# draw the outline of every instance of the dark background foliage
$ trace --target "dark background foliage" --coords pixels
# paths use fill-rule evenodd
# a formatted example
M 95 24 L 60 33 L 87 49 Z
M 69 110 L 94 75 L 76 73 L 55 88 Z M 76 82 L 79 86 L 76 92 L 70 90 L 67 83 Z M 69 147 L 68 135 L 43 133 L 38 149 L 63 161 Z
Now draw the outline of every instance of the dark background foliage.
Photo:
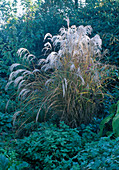
M 118 27 L 119 19 L 118 15 L 119 11 L 119 3 L 116 1 L 111 1 L 107 0 L 105 1 L 89 2 L 83 7 L 81 6 L 77 9 L 73 3 L 69 1 L 50 1 L 52 2 L 47 1 L 44 3 L 39 3 L 32 5 L 26 1 L 22 1 L 27 11 L 20 17 L 14 16 L 10 12 L 10 10 L 16 10 L 15 5 L 10 9 L 10 5 L 3 3 L 0 8 L 3 15 L 4 22 L 7 24 L 1 26 L 0 37 L 0 53 L 1 59 L 0 63 L 1 69 L 1 75 L 4 77 L 8 72 L 8 66 L 15 62 L 19 61 L 16 53 L 19 48 L 27 48 L 28 50 L 39 58 L 43 55 L 42 49 L 43 47 L 43 38 L 45 34 L 49 32 L 53 35 L 57 34 L 59 30 L 62 26 L 66 26 L 66 21 L 63 19 L 68 16 L 70 19 L 70 25 L 76 24 L 77 26 L 82 25 L 91 25 L 94 31 L 94 34 L 98 33 L 101 37 L 103 42 L 103 49 L 109 49 L 109 54 L 105 57 L 104 61 L 114 64 L 119 65 L 119 51 L 118 53 L 119 45 L 119 25 Z

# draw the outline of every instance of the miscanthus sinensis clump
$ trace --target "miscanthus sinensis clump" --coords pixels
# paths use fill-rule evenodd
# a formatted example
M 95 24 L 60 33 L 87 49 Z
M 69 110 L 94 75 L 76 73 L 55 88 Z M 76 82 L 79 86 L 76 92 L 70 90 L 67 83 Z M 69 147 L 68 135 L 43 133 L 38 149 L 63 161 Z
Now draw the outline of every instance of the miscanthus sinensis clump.
M 103 56 L 101 52 L 102 40 L 98 34 L 91 38 L 90 37 L 92 30 L 92 26 L 84 26 L 82 25 L 77 27 L 74 25 L 69 28 L 69 19 L 68 22 L 68 28 L 60 28 L 60 35 L 53 36 L 49 33 L 45 35 L 44 41 L 49 40 L 45 44 L 43 50 L 47 58 L 38 60 L 37 64 L 35 66 L 33 61 L 36 56 L 29 54 L 28 50 L 22 48 L 18 50 L 18 53 L 22 59 L 26 62 L 28 61 L 32 67 L 28 68 L 28 64 L 26 65 L 22 65 L 17 63 L 13 64 L 10 68 L 11 72 L 6 90 L 12 82 L 18 90 L 18 95 L 25 105 L 30 105 L 29 114 L 27 114 L 22 111 L 17 111 L 14 115 L 14 122 L 18 116 L 21 120 L 22 115 L 27 115 L 26 121 L 35 115 L 36 122 L 41 119 L 41 113 L 43 108 L 45 107 L 44 118 L 52 118 L 55 114 L 60 122 L 60 120 L 73 127 L 76 127 L 82 123 L 86 123 L 92 120 L 97 113 L 100 108 L 100 104 L 103 100 L 105 93 L 103 84 L 110 74 L 110 69 L 113 69 L 109 65 L 103 64 L 100 61 Z

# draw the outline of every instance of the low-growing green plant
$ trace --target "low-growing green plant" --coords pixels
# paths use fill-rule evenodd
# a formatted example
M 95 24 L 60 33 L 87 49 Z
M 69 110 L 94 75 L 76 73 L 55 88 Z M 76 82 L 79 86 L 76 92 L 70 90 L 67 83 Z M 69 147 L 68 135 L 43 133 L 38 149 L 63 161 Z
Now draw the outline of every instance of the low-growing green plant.
M 30 167 L 28 163 L 24 161 L 18 160 L 17 159 L 17 153 L 14 151 L 6 151 L 3 149 L 1 150 L 0 148 L 0 153 L 1 151 L 0 156 L 0 170 L 22 170 L 26 168 L 29 168 Z
M 12 119 L 13 115 L 11 113 L 11 115 L 7 113 L 4 113 L 0 112 L 0 132 L 7 132 L 7 131 L 12 129 Z
M 39 124 L 39 128 L 30 134 L 29 136 L 22 139 L 18 139 L 15 148 L 18 153 L 22 158 L 24 160 L 32 164 L 34 168 L 38 169 L 40 168 L 45 170 L 46 169 L 69 169 L 73 170 L 82 169 L 113 169 L 118 170 L 119 162 L 119 157 L 118 159 L 119 152 L 119 148 L 118 141 L 119 143 L 119 138 L 116 138 L 116 140 L 112 140 L 108 137 L 109 138 L 105 137 L 100 138 L 96 137 L 96 133 L 93 133 L 90 126 L 81 125 L 80 129 L 74 129 L 70 128 L 62 122 L 61 123 L 59 127 L 58 127 L 49 123 L 50 124 L 46 123 Z M 82 129 L 82 134 L 80 137 L 79 135 L 81 131 Z
M 15 108 L 17 105 L 16 100 L 15 102 L 15 97 L 13 100 L 13 96 L 11 99 L 11 95 L 12 89 L 10 89 L 9 93 L 6 93 L 5 88 L 5 86 L 7 82 L 8 81 L 3 78 L 0 78 L 0 133 L 5 133 L 3 132 L 8 133 L 8 131 L 12 129 L 12 122 L 13 114 L 15 110 Z M 8 106 L 8 107 L 5 106 L 9 105 Z
M 40 124 L 40 126 L 37 131 L 32 132 L 29 137 L 24 137 L 23 139 L 19 139 L 16 144 L 17 144 L 16 150 L 22 157 L 24 159 L 33 164 L 35 164 L 35 166 L 39 166 L 39 168 L 44 169 L 54 169 L 67 162 L 71 160 L 70 159 L 76 155 L 80 149 L 81 143 L 81 138 L 78 134 L 78 130 L 69 128 L 69 127 L 62 122 L 61 122 L 59 126 L 61 126 L 59 128 L 52 124 L 46 124 L 48 123 L 42 124 L 44 123 Z M 67 166 L 68 169 L 68 165 L 64 165 Z
M 112 169 L 118 170 L 119 164 L 119 148 L 118 141 L 119 143 L 119 138 L 118 138 L 115 140 L 110 140 L 110 138 L 102 138 L 98 141 L 94 142 L 94 141 L 90 143 L 86 143 L 83 149 L 78 153 L 76 157 L 74 157 L 74 160 L 78 160 L 77 161 L 79 165 L 79 169 Z
M 7 158 L 3 155 L 1 153 L 0 158 L 0 169 L 3 170 L 7 170 L 9 165 L 9 161 L 8 158 Z
M 15 111 L 15 108 L 17 104 L 16 105 L 15 97 L 12 96 L 11 98 L 11 93 L 13 95 L 15 92 L 16 91 L 12 88 L 8 90 L 10 91 L 6 93 L 5 88 L 7 81 L 5 78 L 0 77 L 0 112 L 4 113 L 7 112 L 10 114 Z M 6 107 L 7 101 L 9 103 L 8 107 Z
M 49 37 L 51 43 L 47 42 L 44 46 L 45 54 L 49 53 L 46 59 L 40 59 L 37 65 L 34 64 L 34 59 L 36 60 L 35 56 L 29 53 L 29 51 L 23 48 L 22 48 L 17 52 L 23 60 L 23 65 L 18 63 L 13 64 L 10 68 L 11 72 L 8 83 L 6 86 L 6 90 L 12 83 L 16 87 L 18 87 L 18 96 L 25 104 L 30 106 L 29 113 L 28 111 L 27 117 L 25 116 L 23 111 L 17 111 L 14 115 L 14 122 L 17 116 L 21 118 L 26 118 L 24 122 L 23 124 L 32 118 L 36 115 L 36 122 L 40 117 L 40 113 L 42 108 L 46 108 L 45 117 L 47 119 L 47 112 L 52 108 L 51 117 L 55 114 L 57 115 L 60 121 L 64 121 L 71 126 L 74 127 L 82 123 L 86 123 L 92 120 L 97 113 L 100 108 L 100 103 L 102 103 L 105 93 L 104 87 L 104 83 L 112 76 L 111 72 L 114 68 L 114 66 L 103 64 L 102 65 L 100 61 L 104 54 L 101 54 L 101 49 L 102 41 L 99 35 L 96 35 L 90 39 L 89 35 L 91 34 L 92 30 L 91 26 L 81 26 L 77 27 L 74 25 L 69 28 L 69 19 L 67 19 L 68 29 L 64 28 L 64 27 L 60 29 L 60 34 L 52 37 L 50 33 L 46 34 L 44 40 Z M 51 42 L 53 45 L 53 49 L 57 51 L 50 52 L 52 48 Z M 28 63 L 30 64 L 30 68 L 28 68 Z

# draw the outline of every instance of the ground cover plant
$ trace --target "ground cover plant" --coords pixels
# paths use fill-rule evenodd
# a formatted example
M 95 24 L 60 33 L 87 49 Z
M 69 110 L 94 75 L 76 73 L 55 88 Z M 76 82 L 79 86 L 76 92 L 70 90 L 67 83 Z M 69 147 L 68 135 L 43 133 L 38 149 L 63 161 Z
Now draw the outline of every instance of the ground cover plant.
M 80 169 L 104 169 L 102 168 L 109 169 L 115 169 L 117 170 L 119 165 L 119 147 L 118 143 L 119 141 L 119 137 L 115 140 L 111 140 L 107 137 L 99 139 L 99 136 L 94 133 L 92 128 L 89 126 L 87 127 L 83 125 L 81 125 L 82 129 L 78 130 L 79 129 L 72 129 L 70 128 L 62 122 L 61 121 L 60 127 L 57 127 L 52 124 L 48 124 L 44 123 L 40 124 L 37 130 L 38 131 L 33 132 L 27 137 L 24 138 L 17 141 L 16 145 L 16 150 L 21 156 L 25 161 L 32 163 L 36 168 L 37 169 L 41 168 L 42 169 L 71 169 L 75 170 Z M 83 136 L 79 136 L 79 131 L 82 130 L 82 132 Z
M 24 152 L 21 156 L 36 166 L 40 167 L 42 169 L 51 169 L 60 168 L 61 164 L 64 162 L 66 163 L 64 167 L 64 168 L 68 168 L 70 164 L 70 161 L 68 166 L 67 162 L 75 155 L 77 154 L 81 144 L 81 138 L 78 134 L 78 131 L 75 129 L 71 129 L 62 122 L 60 124 L 60 128 L 58 128 L 55 126 L 51 124 L 50 125 L 46 124 L 41 124 L 40 127 L 37 132 L 33 132 L 30 136 L 25 138 L 18 141 L 17 146 L 16 148 L 19 153 L 23 151 L 21 150 L 24 150 Z
M 26 168 L 29 168 L 29 164 L 28 163 L 24 161 L 25 162 L 21 161 L 18 161 L 16 158 L 16 153 L 12 151 L 13 152 L 9 152 L 6 156 L 5 152 L 4 154 L 0 154 L 0 169 L 3 170 L 22 170 Z
M 9 94 L 6 93 L 4 88 L 7 80 L 3 79 L 5 78 L 0 78 L 0 94 L 1 92 L 0 101 L 0 169 L 3 170 L 3 169 L 8 170 L 8 169 L 11 170 L 19 169 L 19 170 L 23 169 L 27 167 L 29 167 L 28 163 L 24 161 L 18 159 L 15 151 L 12 146 L 12 141 L 14 141 L 13 124 L 12 122 L 13 114 L 15 110 L 14 105 L 15 107 L 16 103 L 14 100 L 11 100 Z M 9 105 L 7 109 L 6 110 L 6 105 L 9 100 Z

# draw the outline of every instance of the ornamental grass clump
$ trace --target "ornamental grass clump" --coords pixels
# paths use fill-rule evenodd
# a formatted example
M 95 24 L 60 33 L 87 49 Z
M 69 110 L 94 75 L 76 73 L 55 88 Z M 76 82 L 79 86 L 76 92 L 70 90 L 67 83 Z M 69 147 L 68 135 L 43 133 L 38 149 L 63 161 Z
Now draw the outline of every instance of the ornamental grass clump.
M 21 119 L 23 117 L 25 123 L 28 119 L 35 118 L 37 121 L 41 119 L 42 109 L 45 108 L 44 115 L 44 119 L 51 118 L 56 115 L 59 121 L 63 121 L 72 127 L 76 127 L 82 123 L 87 123 L 92 120 L 94 116 L 96 116 L 99 110 L 105 94 L 104 84 L 111 74 L 110 71 L 114 68 L 100 62 L 100 61 L 104 55 L 105 51 L 102 55 L 101 51 L 102 41 L 98 34 L 91 38 L 90 37 L 92 30 L 91 26 L 84 26 L 82 25 L 78 27 L 74 25 L 69 28 L 69 21 L 67 18 L 68 28 L 60 28 L 60 35 L 53 36 L 49 33 L 45 35 L 44 41 L 49 40 L 44 46 L 43 50 L 47 56 L 47 58 L 38 60 L 36 65 L 33 61 L 35 57 L 29 54 L 27 50 L 22 48 L 18 52 L 20 56 L 25 61 L 29 61 L 32 67 L 28 68 L 28 66 L 22 65 L 16 63 L 11 66 L 11 72 L 7 86 L 12 83 L 14 83 L 14 85 L 18 90 L 18 95 L 20 99 L 24 102 L 25 106 L 24 108 L 29 105 L 30 106 L 29 111 L 25 112 L 25 117 L 23 111 L 17 111 L 14 115 L 14 122 L 17 116 Z

